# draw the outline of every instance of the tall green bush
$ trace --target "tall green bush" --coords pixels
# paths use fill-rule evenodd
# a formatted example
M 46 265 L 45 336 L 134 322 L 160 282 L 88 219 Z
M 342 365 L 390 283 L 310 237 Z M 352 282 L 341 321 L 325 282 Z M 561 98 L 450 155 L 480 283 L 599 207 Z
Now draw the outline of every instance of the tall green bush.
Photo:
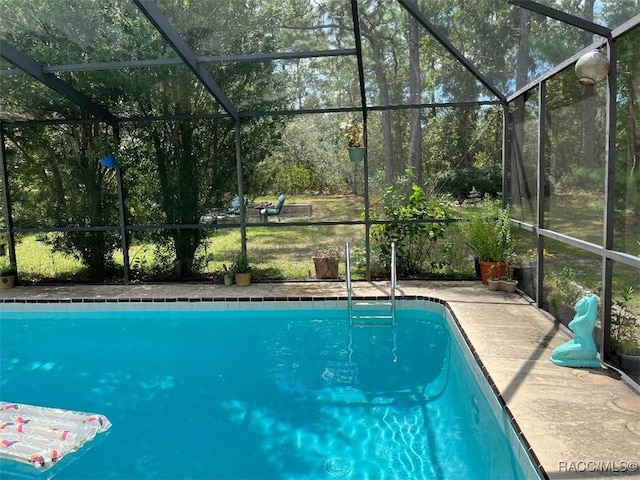
M 408 189 L 401 186 L 392 186 L 385 188 L 380 198 L 383 214 L 372 215 L 372 219 L 401 220 L 415 221 L 415 223 L 389 223 L 378 225 L 372 230 L 372 237 L 374 248 L 378 250 L 381 262 L 387 266 L 390 266 L 391 243 L 396 242 L 396 263 L 398 276 L 417 276 L 425 273 L 433 250 L 437 245 L 438 240 L 443 239 L 447 226 L 446 220 L 452 218 L 452 214 L 446 202 L 438 198 L 428 197 L 423 189 L 417 185 L 412 184 L 410 190 L 411 194 L 407 195 Z M 433 220 L 433 223 L 422 223 L 418 220 Z
M 440 175 L 436 179 L 435 186 L 436 192 L 450 194 L 460 202 L 469 198 L 472 191 L 476 191 L 482 199 L 486 196 L 496 197 L 502 191 L 502 173 L 501 166 L 497 165 L 489 165 L 491 166 L 477 167 L 473 166 L 454 170 L 450 170 Z

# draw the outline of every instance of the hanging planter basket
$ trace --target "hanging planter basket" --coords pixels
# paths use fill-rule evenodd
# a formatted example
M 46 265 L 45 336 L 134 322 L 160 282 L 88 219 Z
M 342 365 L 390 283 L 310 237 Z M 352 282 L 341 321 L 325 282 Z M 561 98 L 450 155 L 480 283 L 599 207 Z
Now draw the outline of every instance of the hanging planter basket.
M 109 168 L 115 167 L 116 163 L 115 155 L 111 154 L 99 160 L 100 163 L 102 167 Z
M 364 160 L 366 149 L 365 147 L 348 147 L 349 157 L 352 162 L 360 162 Z
M 579 58 L 575 65 L 575 72 L 579 79 L 580 84 L 588 86 L 594 85 L 606 77 L 609 71 L 610 65 L 609 59 L 604 53 L 599 50 L 593 50 Z

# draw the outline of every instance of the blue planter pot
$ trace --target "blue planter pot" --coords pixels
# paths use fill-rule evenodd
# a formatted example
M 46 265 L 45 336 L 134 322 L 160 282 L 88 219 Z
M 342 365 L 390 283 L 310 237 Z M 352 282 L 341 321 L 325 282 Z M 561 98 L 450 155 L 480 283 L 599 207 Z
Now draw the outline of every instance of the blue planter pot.
M 111 154 L 99 160 L 102 167 L 109 168 L 115 167 L 116 163 L 115 155 Z

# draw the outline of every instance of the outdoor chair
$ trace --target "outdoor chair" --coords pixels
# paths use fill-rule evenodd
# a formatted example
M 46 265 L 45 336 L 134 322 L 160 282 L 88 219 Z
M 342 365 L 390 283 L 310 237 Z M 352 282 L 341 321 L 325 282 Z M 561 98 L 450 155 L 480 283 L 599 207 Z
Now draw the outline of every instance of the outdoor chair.
M 240 213 L 240 207 L 241 207 L 239 194 L 237 195 L 232 198 L 231 204 L 227 211 L 227 215 L 239 215 Z M 248 202 L 248 198 L 246 194 L 244 197 L 244 201 L 245 205 L 246 206 Z
M 221 208 L 212 210 L 208 212 L 199 219 L 200 223 L 211 223 L 220 222 L 230 219 L 228 218 L 240 215 L 240 197 L 237 195 L 233 197 L 228 208 Z M 248 197 L 244 195 L 245 205 L 247 205 L 248 201 Z
M 267 222 L 270 216 L 275 216 L 280 223 L 280 218 L 279 216 L 283 205 L 285 200 L 285 195 L 281 194 L 278 199 L 275 205 L 271 206 L 266 206 L 260 210 L 260 222 Z

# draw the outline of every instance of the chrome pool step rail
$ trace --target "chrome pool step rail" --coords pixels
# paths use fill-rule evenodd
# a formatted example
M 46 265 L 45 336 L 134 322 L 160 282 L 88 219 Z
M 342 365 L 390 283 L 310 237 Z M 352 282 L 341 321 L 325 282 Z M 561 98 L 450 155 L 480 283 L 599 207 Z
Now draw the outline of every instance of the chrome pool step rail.
M 346 281 L 350 326 L 395 326 L 395 292 L 397 285 L 395 241 L 391 245 L 391 268 L 390 295 L 389 299 L 377 299 L 353 300 L 353 287 L 351 277 L 351 264 L 349 243 L 345 243 Z

